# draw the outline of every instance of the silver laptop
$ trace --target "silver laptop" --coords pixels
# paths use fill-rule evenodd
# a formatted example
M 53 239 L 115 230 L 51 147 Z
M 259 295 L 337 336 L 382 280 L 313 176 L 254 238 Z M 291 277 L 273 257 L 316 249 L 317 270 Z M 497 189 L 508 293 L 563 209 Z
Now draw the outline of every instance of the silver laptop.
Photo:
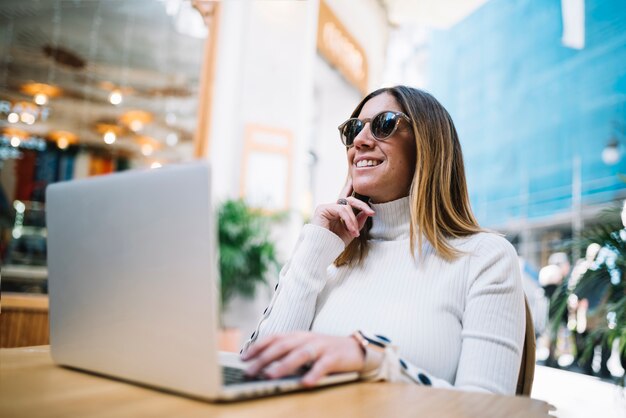
M 279 380 L 248 381 L 242 378 L 244 365 L 235 353 L 219 353 L 217 345 L 218 313 L 218 286 L 216 237 L 211 197 L 211 177 L 208 163 L 193 163 L 150 170 L 140 170 L 51 185 L 47 190 L 48 259 L 50 303 L 50 341 L 53 360 L 59 364 L 208 400 L 234 400 L 302 389 L 297 376 Z M 356 372 L 327 377 L 320 385 L 334 384 L 358 379 Z

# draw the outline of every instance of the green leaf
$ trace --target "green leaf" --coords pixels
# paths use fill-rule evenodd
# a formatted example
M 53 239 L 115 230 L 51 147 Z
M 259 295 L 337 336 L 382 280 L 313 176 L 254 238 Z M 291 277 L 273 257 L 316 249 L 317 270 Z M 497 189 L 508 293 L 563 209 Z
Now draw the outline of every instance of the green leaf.
M 218 208 L 219 263 L 221 279 L 221 292 L 222 310 L 226 307 L 229 301 L 236 295 L 251 298 L 255 295 L 256 286 L 260 283 L 267 284 L 267 274 L 277 274 L 278 264 L 275 254 L 275 245 L 269 238 L 269 219 L 260 212 L 249 208 L 243 200 L 227 200 Z

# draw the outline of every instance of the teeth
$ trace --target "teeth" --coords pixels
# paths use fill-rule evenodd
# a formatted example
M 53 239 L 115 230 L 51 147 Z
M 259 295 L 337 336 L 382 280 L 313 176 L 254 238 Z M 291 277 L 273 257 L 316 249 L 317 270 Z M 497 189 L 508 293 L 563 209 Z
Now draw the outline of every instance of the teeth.
M 372 160 L 362 160 L 356 163 L 357 168 L 358 167 L 375 166 L 376 166 L 380 164 L 380 161 Z

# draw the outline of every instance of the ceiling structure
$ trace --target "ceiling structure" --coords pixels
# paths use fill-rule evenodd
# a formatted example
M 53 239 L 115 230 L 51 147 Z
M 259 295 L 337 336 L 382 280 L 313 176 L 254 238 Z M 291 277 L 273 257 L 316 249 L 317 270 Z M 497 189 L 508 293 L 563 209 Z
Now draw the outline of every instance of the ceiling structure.
M 381 0 L 387 10 L 389 22 L 394 25 L 413 24 L 425 25 L 433 28 L 442 29 L 446 29 L 458 23 L 476 10 L 489 0 L 439 0 L 435 1 L 429 0 Z
M 193 130 L 196 124 L 198 87 L 206 33 L 200 14 L 193 10 L 189 2 L 143 0 L 123 1 L 63 1 L 3 0 L 0 12 L 0 99 L 42 111 L 47 108 L 45 118 L 37 117 L 34 123 L 12 123 L 1 117 L 3 128 L 18 128 L 40 137 L 50 139 L 60 130 L 74 134 L 80 143 L 151 158 L 177 161 L 191 155 Z M 37 91 L 50 91 L 48 85 L 58 92 L 43 99 L 36 97 Z M 105 141 L 107 132 L 115 133 L 115 141 L 108 145 Z M 38 107 L 32 103 L 38 99 L 45 103 Z
M 22 108 L 12 117 L 0 117 L 0 128 L 12 135 L 24 134 L 57 141 L 60 146 L 77 142 L 111 151 L 126 152 L 146 159 L 176 161 L 191 158 L 193 133 L 196 126 L 199 81 L 204 43 L 207 35 L 201 16 L 191 5 L 191 1 L 177 0 L 78 1 L 62 0 L 3 0 L 0 12 L 0 103 L 22 104 L 36 116 L 16 120 Z M 451 27 L 489 0 L 380 0 L 386 9 L 390 25 L 424 25 L 437 28 Z

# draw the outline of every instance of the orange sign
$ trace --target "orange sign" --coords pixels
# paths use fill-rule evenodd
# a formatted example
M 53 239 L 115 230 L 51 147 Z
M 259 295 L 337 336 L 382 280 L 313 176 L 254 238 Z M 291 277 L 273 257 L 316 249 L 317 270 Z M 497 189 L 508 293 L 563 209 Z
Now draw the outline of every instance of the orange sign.
M 368 91 L 368 69 L 367 60 L 365 52 L 352 35 L 347 30 L 328 6 L 325 1 L 321 0 L 320 5 L 318 22 L 317 43 L 317 47 L 321 55 L 345 77 L 349 83 L 353 85 L 364 94 Z

